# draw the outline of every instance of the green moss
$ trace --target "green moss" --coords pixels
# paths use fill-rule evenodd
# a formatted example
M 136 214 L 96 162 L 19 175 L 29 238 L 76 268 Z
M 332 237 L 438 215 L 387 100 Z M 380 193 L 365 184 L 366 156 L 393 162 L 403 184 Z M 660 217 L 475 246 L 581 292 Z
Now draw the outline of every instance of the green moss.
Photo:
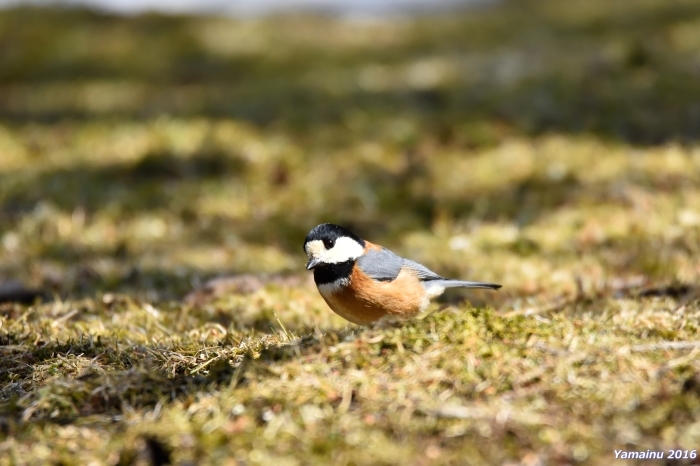
M 10 9 L 0 13 L 0 60 L 0 286 L 14 279 L 40 291 L 34 304 L 0 304 L 0 464 L 141 464 L 158 454 L 176 464 L 401 464 L 602 463 L 614 460 L 614 449 L 694 449 L 698 444 L 698 256 L 700 240 L 697 55 L 700 50 L 699 7 L 693 0 L 625 2 L 515 1 L 468 13 L 364 23 L 305 16 L 254 20 L 150 15 L 124 18 L 78 10 Z M 359 329 L 331 313 L 303 271 L 302 238 L 317 222 L 336 221 L 445 275 L 502 283 L 499 293 L 450 290 L 423 320 Z M 185 295 L 214 276 L 254 274 L 226 292 L 184 299 Z

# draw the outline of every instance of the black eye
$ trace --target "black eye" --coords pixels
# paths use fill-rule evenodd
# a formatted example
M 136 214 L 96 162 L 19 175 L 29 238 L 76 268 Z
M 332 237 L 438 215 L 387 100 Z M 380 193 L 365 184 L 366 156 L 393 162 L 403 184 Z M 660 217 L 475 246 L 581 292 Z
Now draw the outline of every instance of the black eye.
M 323 239 L 323 243 L 326 249 L 328 250 L 332 248 L 335 244 L 335 240 L 334 238 L 330 239 L 331 238 L 325 238 L 327 239 Z

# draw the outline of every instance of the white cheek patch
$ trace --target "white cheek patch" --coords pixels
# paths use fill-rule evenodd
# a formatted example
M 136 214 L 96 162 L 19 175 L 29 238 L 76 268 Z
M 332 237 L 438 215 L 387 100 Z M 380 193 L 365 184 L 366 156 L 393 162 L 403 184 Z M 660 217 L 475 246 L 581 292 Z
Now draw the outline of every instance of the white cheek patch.
M 332 264 L 345 262 L 349 260 L 355 260 L 363 254 L 364 248 L 351 238 L 341 237 L 336 240 L 335 245 L 328 251 L 321 240 L 315 240 L 306 244 L 306 252 L 308 257 L 318 259 L 322 262 Z
M 363 254 L 364 248 L 353 239 L 346 237 L 337 238 L 335 245 L 329 250 L 325 251 L 324 261 L 330 263 L 338 263 L 345 262 L 349 260 L 355 260 Z
M 306 244 L 305 249 L 306 253 L 309 258 L 320 258 L 321 254 L 326 250 L 321 240 L 315 240 Z

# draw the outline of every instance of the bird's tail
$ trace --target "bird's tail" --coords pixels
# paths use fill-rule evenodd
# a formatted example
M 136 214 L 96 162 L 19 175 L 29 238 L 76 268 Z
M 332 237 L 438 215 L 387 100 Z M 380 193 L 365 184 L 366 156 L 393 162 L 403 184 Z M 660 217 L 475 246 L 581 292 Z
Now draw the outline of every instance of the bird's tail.
M 497 290 L 503 286 L 499 284 L 488 283 L 484 282 L 464 281 L 456 280 L 442 279 L 444 280 L 438 280 L 432 281 L 433 284 L 444 288 L 462 287 L 463 288 L 475 288 Z

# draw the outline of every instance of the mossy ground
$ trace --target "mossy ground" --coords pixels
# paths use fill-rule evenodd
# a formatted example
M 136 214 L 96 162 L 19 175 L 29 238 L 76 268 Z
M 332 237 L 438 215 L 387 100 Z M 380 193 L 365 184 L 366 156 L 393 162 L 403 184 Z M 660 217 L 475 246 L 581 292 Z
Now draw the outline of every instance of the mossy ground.
M 0 281 L 18 280 L 47 294 L 41 303 L 0 305 L 0 464 L 299 464 L 597 464 L 614 462 L 614 450 L 696 450 L 700 445 L 700 298 L 700 6 L 695 0 L 575 1 L 514 1 L 464 14 L 376 21 L 297 17 L 246 20 L 159 16 L 117 17 L 74 10 L 15 9 L 0 12 Z M 331 313 L 303 271 L 302 241 L 308 230 L 324 220 L 340 223 L 447 276 L 502 283 L 501 292 L 450 292 L 426 318 L 401 325 L 359 329 Z M 263 288 L 191 301 L 182 297 L 214 276 L 259 273 Z

